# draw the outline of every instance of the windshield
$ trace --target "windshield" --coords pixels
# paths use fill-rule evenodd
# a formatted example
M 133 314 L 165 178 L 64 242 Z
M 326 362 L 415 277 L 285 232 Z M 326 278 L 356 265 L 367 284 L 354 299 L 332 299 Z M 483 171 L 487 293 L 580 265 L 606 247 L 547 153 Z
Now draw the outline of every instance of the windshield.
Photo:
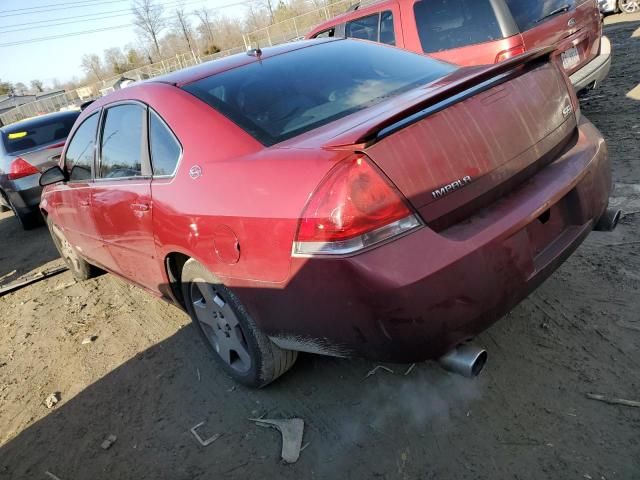
M 7 153 L 11 154 L 22 151 L 34 149 L 56 142 L 61 142 L 65 140 L 69 133 L 75 121 L 80 114 L 79 110 L 65 113 L 50 115 L 43 117 L 17 123 L 3 128 L 2 131 L 2 139 Z
M 411 89 L 434 81 L 455 70 L 455 66 L 401 50 L 368 42 L 341 40 L 316 45 L 276 56 L 197 81 L 183 88 L 229 118 L 264 145 L 272 145 L 341 118 Z
M 555 12 L 561 12 L 565 9 L 570 9 L 574 7 L 575 0 L 506 0 L 507 3 L 520 31 L 523 32 L 532 28 L 546 18 L 553 18 Z

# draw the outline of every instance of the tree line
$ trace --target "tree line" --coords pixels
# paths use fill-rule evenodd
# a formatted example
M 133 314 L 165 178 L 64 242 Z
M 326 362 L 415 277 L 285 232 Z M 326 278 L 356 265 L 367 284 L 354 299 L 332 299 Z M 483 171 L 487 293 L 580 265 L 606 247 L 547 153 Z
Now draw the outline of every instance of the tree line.
M 311 8 L 320 8 L 337 0 L 255 0 L 248 2 L 244 8 L 244 14 L 238 17 L 230 17 L 212 9 L 202 8 L 187 11 L 182 5 L 168 10 L 159 0 L 131 0 L 132 22 L 137 34 L 137 40 L 130 44 L 108 48 L 100 54 L 96 53 L 86 54 L 81 58 L 80 67 L 83 74 L 65 82 L 55 80 L 45 87 L 40 79 L 31 81 L 29 86 L 19 82 L 14 84 L 0 80 L 0 95 L 34 94 L 51 88 L 71 90 L 83 85 L 112 78 L 131 70 L 191 51 L 196 55 L 208 55 L 243 45 L 243 33 L 251 32 L 305 13 Z

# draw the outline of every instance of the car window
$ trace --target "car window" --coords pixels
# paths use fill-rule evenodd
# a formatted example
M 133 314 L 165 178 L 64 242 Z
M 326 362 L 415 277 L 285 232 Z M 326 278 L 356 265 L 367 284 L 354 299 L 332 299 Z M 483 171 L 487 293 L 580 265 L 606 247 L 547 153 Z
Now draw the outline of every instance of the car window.
M 321 32 L 316 35 L 312 38 L 325 38 L 334 37 L 335 33 L 335 28 L 333 27 L 329 29 Z
M 544 20 L 553 18 L 555 15 L 550 14 L 564 8 L 572 8 L 576 2 L 572 0 L 505 0 L 521 32 L 531 29 Z
M 393 25 L 393 16 L 391 11 L 386 11 L 359 18 L 346 23 L 345 30 L 345 36 L 349 38 L 355 38 L 379 42 L 391 45 L 395 45 L 395 35 Z
M 430 83 L 456 70 L 456 66 L 417 54 L 368 42 L 348 40 L 335 40 L 268 58 L 204 78 L 182 87 L 217 110 L 265 145 L 271 145 L 293 137 L 379 103 L 411 89 Z
M 40 147 L 56 142 L 64 141 L 68 135 L 76 120 L 81 112 L 70 112 L 62 114 L 56 114 L 52 116 L 46 116 L 8 126 L 3 129 L 2 134 L 2 140 L 6 151 L 10 154 Z
M 503 38 L 501 30 L 491 0 L 422 0 L 414 3 L 414 14 L 422 48 L 425 53 L 429 53 L 442 51 Z M 522 0 L 528 2 L 533 2 L 533 0 Z
M 173 133 L 154 111 L 150 111 L 149 124 L 149 140 L 153 174 L 157 176 L 173 175 L 181 154 L 181 147 Z
M 393 21 L 393 16 L 391 11 L 385 11 L 381 13 L 380 27 L 379 40 L 382 43 L 390 45 L 395 45 L 395 35 Z
M 346 37 L 374 41 L 378 41 L 378 34 L 379 14 L 376 14 L 359 18 L 346 23 Z
M 141 176 L 142 172 L 143 153 L 145 146 L 143 142 L 143 130 L 146 114 L 146 109 L 140 105 L 126 104 L 108 108 L 105 112 L 101 140 L 100 171 L 98 177 L 108 179 Z
M 69 175 L 69 181 L 83 181 L 90 180 L 92 176 L 92 169 L 94 161 L 95 141 L 99 116 L 97 112 L 89 117 L 78 127 L 68 145 L 65 157 L 65 167 Z

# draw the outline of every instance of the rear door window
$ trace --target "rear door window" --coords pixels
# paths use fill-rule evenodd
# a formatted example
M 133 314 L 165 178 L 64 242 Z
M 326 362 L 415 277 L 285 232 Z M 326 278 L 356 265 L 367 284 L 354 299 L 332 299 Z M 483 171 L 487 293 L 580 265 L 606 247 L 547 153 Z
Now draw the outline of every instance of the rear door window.
M 146 121 L 146 109 L 140 105 L 134 104 L 125 104 L 108 108 L 105 112 L 101 138 L 99 178 L 108 179 L 136 177 L 142 175 L 143 156 L 146 146 L 144 140 L 144 125 Z
M 552 19 L 558 14 L 562 13 L 566 10 L 573 8 L 575 5 L 575 0 L 505 0 L 516 22 L 520 31 L 523 32 L 532 28 L 546 20 Z
M 11 126 L 5 128 L 2 135 L 3 142 L 7 153 L 11 154 L 34 149 L 54 143 L 64 141 L 68 135 L 75 121 L 81 112 L 72 112 L 67 114 L 57 114 L 52 117 L 48 117 L 38 118 Z
M 181 155 L 181 146 L 173 133 L 160 117 L 154 112 L 150 110 L 149 125 L 149 141 L 152 167 L 154 176 L 168 176 L 173 175 Z
M 395 35 L 393 25 L 393 16 L 391 11 L 386 11 L 363 17 L 347 22 L 345 28 L 345 36 L 349 38 L 354 38 L 384 43 L 391 45 L 395 45 Z
M 99 117 L 98 112 L 89 117 L 78 127 L 68 145 L 65 157 L 65 167 L 69 175 L 70 181 L 86 181 L 92 179 L 92 171 L 94 163 L 95 141 Z
M 431 53 L 453 49 L 503 38 L 502 32 L 493 7 L 491 0 L 422 0 L 414 3 L 414 14 L 422 48 L 425 53 Z M 522 0 L 526 2 L 538 3 L 533 0 Z

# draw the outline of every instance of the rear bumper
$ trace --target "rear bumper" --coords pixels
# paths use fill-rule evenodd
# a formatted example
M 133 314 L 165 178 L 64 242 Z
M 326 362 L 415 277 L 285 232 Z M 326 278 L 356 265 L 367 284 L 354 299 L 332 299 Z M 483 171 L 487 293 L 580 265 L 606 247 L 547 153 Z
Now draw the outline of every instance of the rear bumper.
M 16 210 L 25 214 L 38 210 L 41 196 L 42 188 L 39 184 L 40 174 L 35 174 L 17 180 L 7 181 L 3 188 L 6 194 Z
M 367 252 L 344 259 L 293 259 L 292 277 L 287 284 L 268 288 L 263 284 L 234 289 L 260 326 L 280 347 L 340 356 L 361 356 L 378 360 L 411 362 L 439 357 L 456 345 L 480 333 L 521 301 L 558 267 L 582 242 L 607 206 L 611 187 L 611 177 L 605 142 L 599 132 L 587 120 L 581 120 L 577 142 L 570 150 L 510 194 L 460 225 L 438 233 L 426 227 Z M 539 219 L 548 210 L 550 215 L 544 225 Z
M 607 77 L 611 66 L 611 45 L 610 41 L 606 36 L 602 36 L 601 43 L 600 54 L 590 62 L 570 76 L 571 81 L 576 91 L 580 91 L 589 88 L 599 86 L 603 80 Z

